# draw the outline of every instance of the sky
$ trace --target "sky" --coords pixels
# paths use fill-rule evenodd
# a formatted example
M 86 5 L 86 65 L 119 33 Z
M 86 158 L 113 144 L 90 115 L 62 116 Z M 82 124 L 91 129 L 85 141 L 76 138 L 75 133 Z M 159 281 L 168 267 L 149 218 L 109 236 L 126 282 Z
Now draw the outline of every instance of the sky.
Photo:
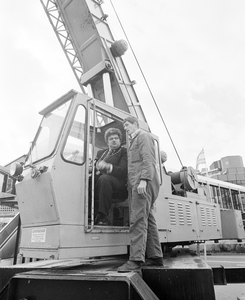
M 240 155 L 245 162 L 245 7 L 244 0 L 156 0 L 152 1 L 142 0 L 112 0 L 112 1 L 151 91 L 150 94 L 129 50 L 123 57 L 130 78 L 136 81 L 135 89 L 152 132 L 159 137 L 160 147 L 169 155 L 165 165 L 168 170 L 180 170 L 182 165 L 195 167 L 198 154 L 204 149 L 207 166 L 225 156 Z M 41 121 L 39 111 L 72 89 L 81 90 L 39 0 L 13 0 L 1 2 L 0 19 L 1 30 L 0 69 L 0 164 L 4 165 L 27 153 Z M 117 22 L 109 0 L 104 0 L 103 9 L 109 16 L 108 21 L 116 39 L 126 39 Z M 166 126 L 163 125 L 151 95 L 152 94 Z M 174 144 L 171 143 L 167 129 Z

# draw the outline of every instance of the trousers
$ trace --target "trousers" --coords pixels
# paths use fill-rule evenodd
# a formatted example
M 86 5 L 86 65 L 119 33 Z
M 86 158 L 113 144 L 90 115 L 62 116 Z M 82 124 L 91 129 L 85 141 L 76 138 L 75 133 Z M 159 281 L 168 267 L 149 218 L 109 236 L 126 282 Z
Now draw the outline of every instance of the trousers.
M 145 256 L 148 258 L 159 257 L 163 257 L 161 246 L 159 239 L 157 226 L 155 218 L 153 212 L 153 206 L 155 201 L 154 192 L 151 186 L 149 184 L 147 187 L 147 193 L 145 196 L 138 194 L 137 190 L 137 186 L 133 186 L 129 191 L 131 194 L 131 206 L 130 227 L 130 231 L 129 233 L 131 241 L 130 248 L 130 260 L 139 261 L 145 261 Z
M 127 197 L 127 189 L 126 185 L 124 181 L 119 179 L 114 176 L 106 174 L 103 174 L 99 176 L 100 177 L 96 180 L 95 187 L 95 199 L 98 200 L 98 212 L 100 212 L 108 216 L 109 212 L 109 211 L 111 207 L 113 196 L 118 197 L 124 197 L 124 201 Z

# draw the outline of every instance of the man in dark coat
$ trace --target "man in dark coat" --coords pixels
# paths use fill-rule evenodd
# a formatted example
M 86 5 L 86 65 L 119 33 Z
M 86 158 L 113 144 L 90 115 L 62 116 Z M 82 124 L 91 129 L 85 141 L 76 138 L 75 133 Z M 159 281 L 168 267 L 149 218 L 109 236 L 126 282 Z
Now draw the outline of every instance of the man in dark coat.
M 127 150 L 123 147 L 121 147 L 122 135 L 121 131 L 116 128 L 109 128 L 105 133 L 105 140 L 109 149 L 99 150 L 95 159 L 96 163 L 95 194 L 95 199 L 98 199 L 98 213 L 95 219 L 95 225 L 105 226 L 110 225 L 108 217 L 109 211 L 111 207 L 113 196 L 125 198 L 121 200 L 126 200 L 127 196 Z

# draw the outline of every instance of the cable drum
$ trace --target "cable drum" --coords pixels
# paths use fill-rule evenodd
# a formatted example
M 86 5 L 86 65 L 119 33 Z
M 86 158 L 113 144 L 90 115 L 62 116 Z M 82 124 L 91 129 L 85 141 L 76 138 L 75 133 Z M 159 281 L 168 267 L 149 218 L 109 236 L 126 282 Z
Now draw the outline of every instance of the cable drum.
M 171 182 L 174 184 L 183 184 L 183 188 L 188 191 L 197 189 L 198 184 L 196 172 L 194 169 L 195 168 L 190 167 L 186 168 L 186 167 L 179 172 L 170 173 L 169 175 L 171 176 Z

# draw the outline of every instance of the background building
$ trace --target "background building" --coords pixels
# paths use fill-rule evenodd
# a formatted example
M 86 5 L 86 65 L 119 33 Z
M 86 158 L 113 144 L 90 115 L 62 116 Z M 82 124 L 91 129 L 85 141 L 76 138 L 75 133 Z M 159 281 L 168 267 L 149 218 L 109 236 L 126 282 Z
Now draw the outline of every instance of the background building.
M 245 186 L 245 170 L 242 157 L 240 156 L 226 156 L 217 161 L 213 162 L 210 166 L 210 170 L 209 175 L 213 178 L 231 183 Z

